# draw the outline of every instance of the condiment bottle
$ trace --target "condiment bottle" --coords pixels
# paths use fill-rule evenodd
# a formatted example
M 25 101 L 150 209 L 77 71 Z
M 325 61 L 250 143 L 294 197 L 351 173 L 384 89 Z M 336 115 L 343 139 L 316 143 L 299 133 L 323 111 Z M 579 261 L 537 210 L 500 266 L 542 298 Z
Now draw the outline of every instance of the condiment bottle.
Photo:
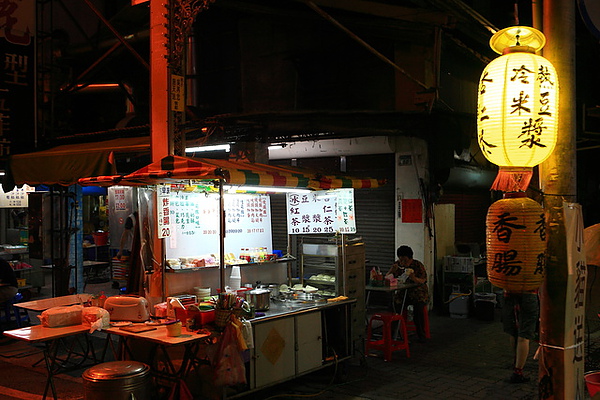
M 104 293 L 104 291 L 102 291 L 98 299 L 98 303 L 99 307 L 103 308 L 107 297 Z

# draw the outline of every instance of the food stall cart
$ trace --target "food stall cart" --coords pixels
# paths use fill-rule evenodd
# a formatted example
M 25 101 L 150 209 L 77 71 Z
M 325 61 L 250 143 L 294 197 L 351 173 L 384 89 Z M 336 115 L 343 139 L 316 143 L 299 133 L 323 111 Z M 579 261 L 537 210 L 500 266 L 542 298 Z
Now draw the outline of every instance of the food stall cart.
M 273 259 L 270 240 L 263 241 L 264 228 L 257 229 L 257 243 L 248 238 L 247 248 L 262 248 L 259 262 L 242 262 L 244 246 L 230 244 L 237 234 L 248 233 L 237 227 L 227 211 L 237 206 L 227 199 L 224 186 L 232 186 L 244 192 L 241 203 L 252 203 L 254 209 L 264 210 L 268 208 L 261 197 L 279 187 L 315 190 L 357 185 L 361 187 L 376 187 L 382 183 L 372 179 L 355 179 L 319 175 L 296 169 L 244 162 L 184 158 L 176 156 L 167 156 L 161 160 L 126 176 L 112 176 L 81 179 L 81 185 L 125 185 L 138 186 L 139 223 L 141 247 L 140 263 L 148 273 L 150 288 L 146 296 L 162 302 L 168 296 L 174 294 L 178 279 L 191 282 L 190 274 L 203 274 L 202 287 L 218 271 L 218 290 L 223 291 L 229 282 L 225 272 L 238 266 L 245 270 L 261 274 L 269 272 L 281 273 L 277 265 L 284 265 L 283 273 L 290 284 L 289 264 L 294 261 L 287 257 Z M 348 297 L 280 302 L 271 301 L 270 307 L 251 319 L 253 343 L 250 349 L 251 355 L 246 365 L 247 384 L 238 395 L 286 380 L 347 359 L 352 356 L 352 305 L 357 301 Z M 205 250 L 199 250 L 218 230 L 217 241 L 211 244 L 219 247 L 218 258 L 213 252 L 204 257 Z M 210 205 L 202 211 L 189 203 L 199 189 Z M 193 219 L 201 213 L 203 221 L 181 222 L 173 229 L 173 218 L 177 218 L 177 212 Z M 207 223 L 200 237 L 185 229 L 186 225 L 202 226 L 201 222 Z M 182 266 L 183 253 L 177 251 L 183 248 L 194 251 Z M 248 209 L 238 205 L 239 214 L 246 214 Z M 187 236 L 194 236 L 195 244 L 190 243 Z

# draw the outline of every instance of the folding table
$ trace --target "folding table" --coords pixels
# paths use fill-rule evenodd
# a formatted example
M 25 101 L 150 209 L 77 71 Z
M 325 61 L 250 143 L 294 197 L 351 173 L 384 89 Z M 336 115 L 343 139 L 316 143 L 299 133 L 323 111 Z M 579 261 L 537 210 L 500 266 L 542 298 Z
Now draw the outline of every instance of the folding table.
M 40 325 L 27 327 L 3 332 L 5 336 L 26 342 L 30 344 L 43 343 L 44 345 L 43 355 L 48 376 L 44 392 L 43 399 L 47 399 L 48 389 L 51 387 L 53 398 L 57 400 L 57 395 L 55 386 L 53 381 L 53 377 L 62 372 L 83 367 L 83 363 L 92 355 L 94 363 L 98 362 L 95 355 L 92 344 L 88 336 L 89 326 L 79 325 L 51 328 Z M 68 346 L 66 357 L 63 359 L 58 359 L 58 351 L 61 341 L 68 338 L 74 339 Z M 76 344 L 81 342 L 77 340 L 79 335 L 83 335 L 85 342 L 81 354 L 75 351 Z M 71 358 L 75 356 L 81 356 L 79 362 L 75 363 Z
M 199 346 L 210 341 L 210 334 L 204 333 L 189 332 L 183 331 L 181 336 L 173 337 L 167 335 L 167 329 L 165 325 L 155 325 L 153 330 L 142 332 L 133 332 L 114 327 L 104 330 L 109 336 L 113 334 L 119 336 L 119 340 L 120 346 L 118 351 L 113 350 L 116 359 L 124 360 L 128 357 L 135 360 L 135 354 L 130 350 L 129 340 L 141 340 L 151 345 L 149 356 L 151 372 L 154 376 L 175 383 L 186 376 L 193 364 L 204 362 L 196 357 Z M 180 367 L 176 368 L 169 354 L 169 347 L 184 346 L 184 352 L 182 361 Z M 158 359 L 155 355 L 160 351 L 164 357 L 164 365 L 162 369 Z M 133 324 L 133 326 L 142 326 L 145 324 Z M 112 342 L 109 337 L 108 343 L 112 346 Z

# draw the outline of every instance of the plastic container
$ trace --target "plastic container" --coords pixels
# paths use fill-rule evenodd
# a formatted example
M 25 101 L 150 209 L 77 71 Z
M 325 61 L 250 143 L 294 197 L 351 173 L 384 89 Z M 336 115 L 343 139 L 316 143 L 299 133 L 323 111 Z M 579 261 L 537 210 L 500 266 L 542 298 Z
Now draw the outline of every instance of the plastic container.
M 196 326 L 203 326 L 212 322 L 215 321 L 215 310 L 206 310 L 200 311 L 186 310 L 178 308 L 174 308 L 175 312 L 176 318 L 182 321 L 185 321 L 190 318 L 194 319 Z
M 241 288 L 241 278 L 240 267 L 238 266 L 233 266 L 232 269 L 229 282 L 229 285 L 233 291 Z
M 97 246 L 104 246 L 108 244 L 108 232 L 98 231 L 97 232 L 93 232 L 92 235 L 94 240 L 94 244 Z
M 591 398 L 594 399 L 599 399 L 600 395 L 596 396 L 600 391 L 600 371 L 592 371 L 585 374 L 584 377 L 587 389 Z
M 452 293 L 449 298 L 449 306 L 450 314 L 451 318 L 467 318 L 469 313 L 469 295 L 464 293 Z
M 181 320 L 176 322 L 172 323 L 166 325 L 167 331 L 167 336 L 174 337 L 176 337 L 181 336 L 182 330 L 182 324 Z

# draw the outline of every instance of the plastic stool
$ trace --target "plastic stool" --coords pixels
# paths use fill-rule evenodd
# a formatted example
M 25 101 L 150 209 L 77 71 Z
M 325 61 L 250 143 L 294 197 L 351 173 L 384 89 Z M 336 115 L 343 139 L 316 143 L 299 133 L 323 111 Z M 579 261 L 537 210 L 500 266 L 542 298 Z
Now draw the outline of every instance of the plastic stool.
M 14 304 L 21 302 L 23 298 L 21 293 L 17 293 L 13 298 L 7 301 L 2 305 L 2 309 L 4 313 L 4 317 L 0 317 L 0 321 L 3 321 L 9 323 L 12 321 L 13 315 L 14 317 L 18 328 L 22 328 L 22 322 L 26 321 L 30 323 L 30 319 L 26 310 L 23 315 L 18 307 L 14 307 Z
M 401 314 L 393 313 L 386 313 L 382 312 L 373 315 L 369 320 L 366 344 L 366 350 L 367 356 L 370 349 L 383 350 L 384 361 L 391 361 L 393 351 L 405 350 L 407 358 L 410 358 L 410 353 L 409 346 L 406 323 Z M 372 327 L 373 321 L 383 321 L 383 327 L 382 329 L 383 335 L 382 339 L 377 340 L 373 340 L 372 335 Z M 402 340 L 395 340 L 392 330 L 392 321 L 398 321 L 400 331 L 402 335 Z
M 431 338 L 430 331 L 430 327 L 428 315 L 428 309 L 427 305 L 424 305 L 424 313 L 423 311 L 424 317 L 424 330 L 425 336 L 428 340 L 429 339 Z M 405 310 L 403 312 L 403 316 L 406 322 L 407 327 L 407 331 L 412 332 L 412 331 L 416 332 L 416 326 L 414 322 L 414 321 L 408 319 L 408 312 L 409 311 Z

